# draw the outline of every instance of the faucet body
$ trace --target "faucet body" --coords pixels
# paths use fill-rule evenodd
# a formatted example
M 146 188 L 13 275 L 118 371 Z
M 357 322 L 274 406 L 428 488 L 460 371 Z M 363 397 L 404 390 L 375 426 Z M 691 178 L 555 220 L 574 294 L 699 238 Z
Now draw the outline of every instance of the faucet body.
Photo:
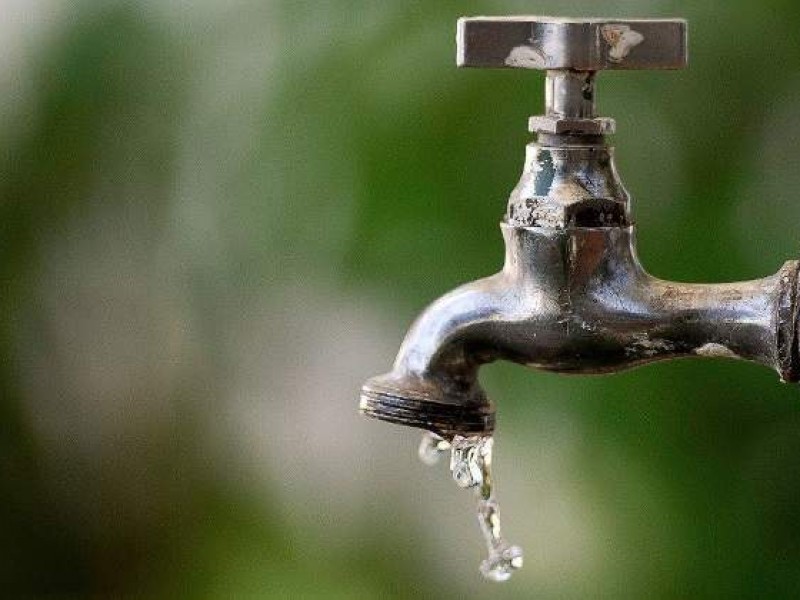
M 478 381 L 479 366 L 500 359 L 554 372 L 576 374 L 610 373 L 654 361 L 693 356 L 720 356 L 749 360 L 775 369 L 786 382 L 798 378 L 797 311 L 798 261 L 787 262 L 776 274 L 753 281 L 713 284 L 676 283 L 657 279 L 643 270 L 635 251 L 635 227 L 629 220 L 629 197 L 617 175 L 612 151 L 599 136 L 543 136 L 542 142 L 530 144 L 522 176 L 509 201 L 508 210 L 501 225 L 506 247 L 505 264 L 499 274 L 464 285 L 437 300 L 417 319 L 404 340 L 391 373 L 368 380 L 362 390 L 362 412 L 389 421 L 427 429 L 444 437 L 490 433 L 494 424 L 494 410 Z
M 369 416 L 429 430 L 445 438 L 490 434 L 494 426 L 494 409 L 478 382 L 479 366 L 500 359 L 559 373 L 584 374 L 610 373 L 654 361 L 693 356 L 722 356 L 752 361 L 776 370 L 783 381 L 797 381 L 800 374 L 797 327 L 799 262 L 790 260 L 776 274 L 754 281 L 714 284 L 693 284 L 664 281 L 648 275 L 637 258 L 629 195 L 617 174 L 612 147 L 607 146 L 605 135 L 614 132 L 615 121 L 595 115 L 595 74 L 604 69 L 682 68 L 686 62 L 686 22 L 679 20 L 654 21 L 578 20 L 541 17 L 477 18 L 459 20 L 458 59 L 460 66 L 546 69 L 546 115 L 530 118 L 531 130 L 539 134 L 538 141 L 528 145 L 522 176 L 511 194 L 501 226 L 506 244 L 505 266 L 498 274 L 463 286 L 435 301 L 414 323 L 403 343 L 391 372 L 368 380 L 362 388 L 360 409 Z

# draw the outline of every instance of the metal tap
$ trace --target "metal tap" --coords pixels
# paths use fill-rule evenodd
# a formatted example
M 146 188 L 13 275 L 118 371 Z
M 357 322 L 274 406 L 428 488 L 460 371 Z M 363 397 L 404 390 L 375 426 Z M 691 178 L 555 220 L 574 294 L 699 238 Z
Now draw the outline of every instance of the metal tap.
M 369 379 L 362 387 L 360 409 L 364 414 L 391 422 L 426 429 L 450 441 L 456 436 L 490 435 L 494 427 L 494 408 L 477 380 L 480 365 L 501 359 L 549 371 L 578 374 L 610 373 L 658 360 L 695 356 L 721 356 L 752 361 L 776 370 L 784 382 L 798 380 L 798 261 L 788 261 L 776 274 L 754 281 L 714 284 L 687 284 L 660 280 L 647 274 L 637 258 L 629 195 L 618 176 L 613 151 L 605 138 L 615 130 L 614 120 L 596 116 L 595 81 L 599 70 L 678 69 L 687 65 L 685 20 L 614 20 L 535 17 L 476 18 L 458 20 L 458 66 L 546 70 L 546 115 L 531 117 L 530 128 L 539 138 L 528 146 L 521 180 L 511 194 L 501 226 L 506 246 L 505 263 L 499 274 L 464 285 L 437 300 L 417 319 L 405 338 L 391 373 Z

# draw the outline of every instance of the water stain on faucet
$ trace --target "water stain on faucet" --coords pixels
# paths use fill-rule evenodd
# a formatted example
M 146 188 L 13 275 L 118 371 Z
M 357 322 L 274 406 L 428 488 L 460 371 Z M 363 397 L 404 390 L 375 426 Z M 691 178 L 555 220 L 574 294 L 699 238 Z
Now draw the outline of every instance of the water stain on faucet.
M 615 24 L 604 26 L 601 31 L 604 39 L 610 46 L 608 54 L 609 60 L 613 62 L 622 62 L 628 55 L 632 48 L 640 44 L 645 40 L 644 36 L 627 25 Z
M 548 63 L 546 55 L 538 48 L 528 45 L 521 45 L 512 49 L 505 60 L 505 64 L 510 67 L 533 69 L 546 69 Z

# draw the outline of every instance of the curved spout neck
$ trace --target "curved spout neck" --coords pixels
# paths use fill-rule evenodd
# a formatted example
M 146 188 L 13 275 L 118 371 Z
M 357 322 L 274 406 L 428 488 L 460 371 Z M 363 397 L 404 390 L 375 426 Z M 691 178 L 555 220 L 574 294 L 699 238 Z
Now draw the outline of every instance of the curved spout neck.
M 477 372 L 481 364 L 500 359 L 555 372 L 590 374 L 614 372 L 658 360 L 695 356 L 723 356 L 751 361 L 775 369 L 786 382 L 798 378 L 797 308 L 798 262 L 788 262 L 777 274 L 757 280 L 722 284 L 686 284 L 660 280 L 647 274 L 635 256 L 634 227 L 566 228 L 513 227 L 503 223 L 507 261 L 498 275 L 462 286 L 433 303 L 417 320 L 403 343 L 391 373 L 368 381 L 362 391 L 362 411 L 379 418 L 427 429 L 444 436 L 488 433 L 493 427 L 493 409 L 478 382 Z

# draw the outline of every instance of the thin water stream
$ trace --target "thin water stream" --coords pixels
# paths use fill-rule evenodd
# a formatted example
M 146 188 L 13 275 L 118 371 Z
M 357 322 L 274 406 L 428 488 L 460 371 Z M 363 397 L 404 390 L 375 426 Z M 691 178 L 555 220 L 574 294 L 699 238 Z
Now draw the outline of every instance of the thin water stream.
M 437 463 L 443 453 L 450 450 L 450 471 L 458 486 L 466 489 L 473 488 L 478 499 L 477 508 L 479 523 L 487 546 L 488 556 L 481 564 L 480 569 L 485 578 L 499 582 L 508 580 L 514 572 L 523 566 L 523 553 L 520 547 L 509 544 L 502 536 L 497 501 L 494 495 L 491 466 L 492 462 L 493 438 L 489 436 L 479 436 L 469 437 L 455 436 L 451 442 L 427 431 L 423 436 L 419 449 L 419 457 L 425 464 L 432 465 Z

